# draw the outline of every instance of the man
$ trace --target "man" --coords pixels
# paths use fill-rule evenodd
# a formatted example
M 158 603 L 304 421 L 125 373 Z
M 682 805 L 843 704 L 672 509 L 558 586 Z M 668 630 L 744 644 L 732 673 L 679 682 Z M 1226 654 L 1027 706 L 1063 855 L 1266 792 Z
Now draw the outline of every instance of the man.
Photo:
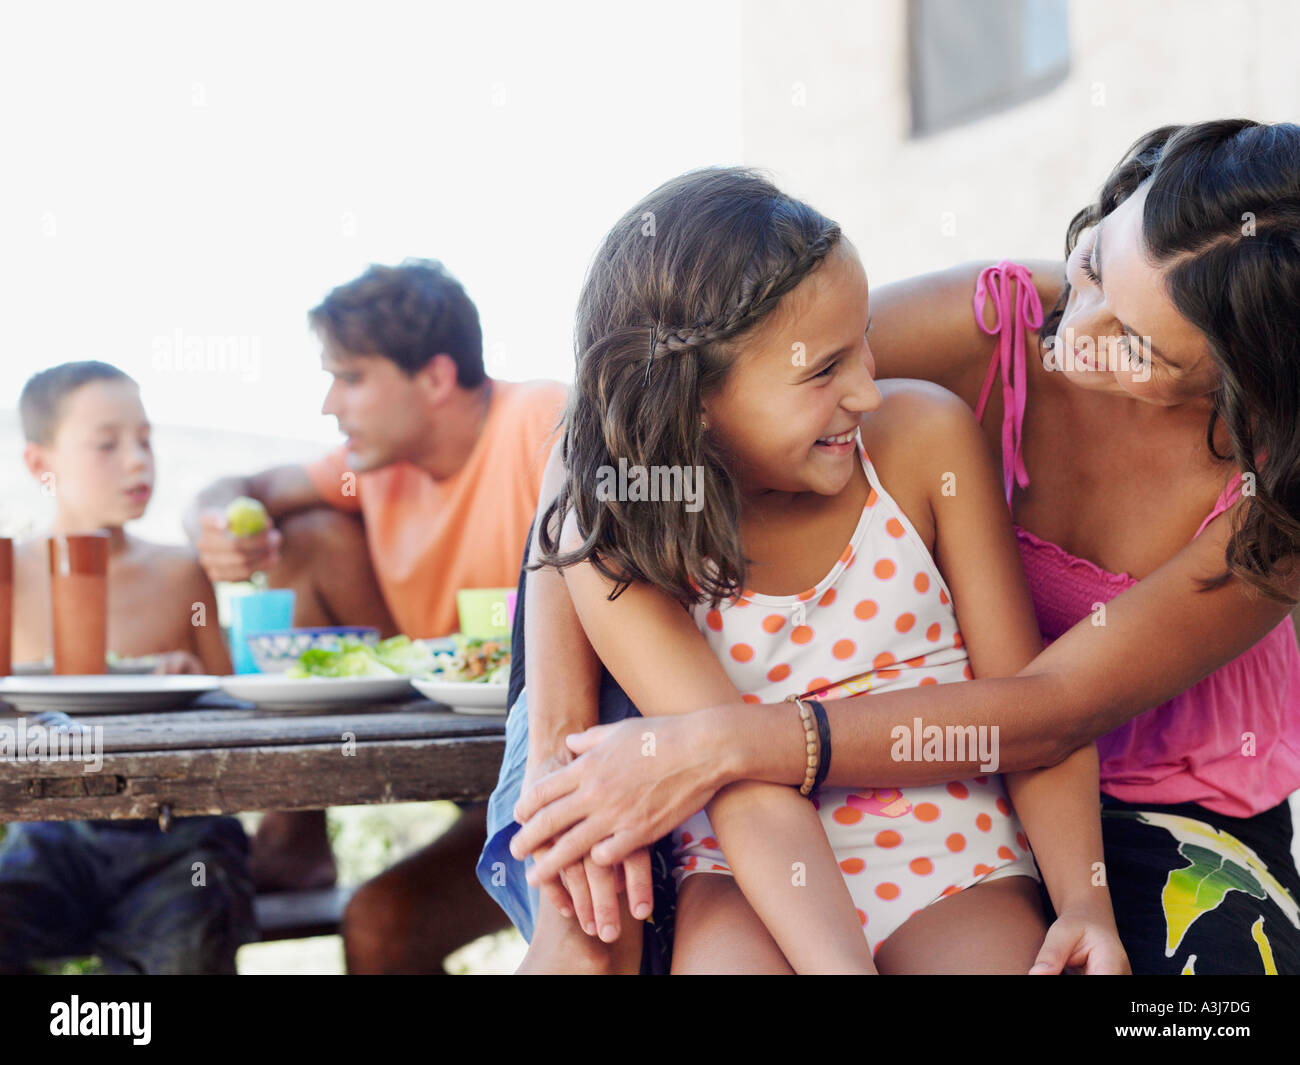
M 321 411 L 337 418 L 345 445 L 308 466 L 282 466 L 212 484 L 197 497 L 186 524 L 211 579 L 242 580 L 263 569 L 273 585 L 296 590 L 295 625 L 361 624 L 424 639 L 458 630 L 455 594 L 459 588 L 513 586 L 567 391 L 559 382 L 495 382 L 484 372 L 479 314 L 459 283 L 436 261 L 408 260 L 396 267 L 373 266 L 357 279 L 333 290 L 308 317 L 322 344 L 322 367 L 334 377 Z M 441 838 L 357 890 L 343 918 L 345 951 L 349 972 L 440 973 L 442 958 L 473 938 L 508 926 L 503 913 L 479 885 L 473 870 L 486 833 L 484 806 L 469 807 Z M 323 812 L 267 814 L 253 844 L 252 868 L 259 886 L 273 888 L 324 886 L 335 879 Z M 258 537 L 234 538 L 227 532 L 221 511 L 240 494 L 263 502 L 274 524 Z

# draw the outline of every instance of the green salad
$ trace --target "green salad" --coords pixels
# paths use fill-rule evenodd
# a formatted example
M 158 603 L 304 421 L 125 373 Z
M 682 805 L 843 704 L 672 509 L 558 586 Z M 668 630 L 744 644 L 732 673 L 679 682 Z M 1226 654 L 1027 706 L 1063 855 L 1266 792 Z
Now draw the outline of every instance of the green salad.
M 286 674 L 289 678 L 328 677 L 407 676 L 419 678 L 490 683 L 507 683 L 510 660 L 510 646 L 508 637 L 489 640 L 454 636 L 455 649 L 437 648 L 402 634 L 370 645 L 355 637 L 343 637 L 337 650 L 313 648 L 304 652 Z
M 456 646 L 455 652 L 446 656 L 445 668 L 439 675 L 442 679 L 503 685 L 508 683 L 511 659 L 510 637 L 480 638 L 469 638 L 458 635 L 454 638 Z

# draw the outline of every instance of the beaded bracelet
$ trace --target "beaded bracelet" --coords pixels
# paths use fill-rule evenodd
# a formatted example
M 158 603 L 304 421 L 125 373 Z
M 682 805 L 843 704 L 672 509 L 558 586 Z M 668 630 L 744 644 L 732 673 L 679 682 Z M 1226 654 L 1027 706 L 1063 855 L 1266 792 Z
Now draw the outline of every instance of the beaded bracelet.
M 813 788 L 814 792 L 820 789 L 828 774 L 831 763 L 832 750 L 829 723 L 824 707 L 819 700 L 805 700 L 813 709 L 816 717 L 818 733 L 818 753 L 819 763 Z
M 800 786 L 800 794 L 805 797 L 809 796 L 816 785 L 819 765 L 819 735 L 814 713 L 798 695 L 787 696 L 786 701 L 794 702 L 798 708 L 805 735 L 805 743 L 807 755 L 804 783 Z

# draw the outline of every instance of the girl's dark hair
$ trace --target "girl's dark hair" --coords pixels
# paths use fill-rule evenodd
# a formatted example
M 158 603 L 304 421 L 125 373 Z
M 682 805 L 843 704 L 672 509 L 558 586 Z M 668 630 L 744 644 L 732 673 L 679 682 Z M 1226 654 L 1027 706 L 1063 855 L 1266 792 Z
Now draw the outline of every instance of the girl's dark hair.
M 708 168 L 688 172 L 661 185 L 625 214 L 609 232 L 590 265 L 579 300 L 575 328 L 576 377 L 564 418 L 565 485 L 541 518 L 539 564 L 562 567 L 589 560 L 614 585 L 613 599 L 633 581 L 648 582 L 684 605 L 707 600 L 714 605 L 743 589 L 746 567 L 739 536 L 740 497 L 723 444 L 701 426 L 703 399 L 719 391 L 729 374 L 738 346 L 837 245 L 841 229 L 809 206 L 782 193 L 758 171 L 746 168 Z M 620 458 L 630 466 L 703 469 L 699 509 L 688 510 L 685 500 L 631 501 L 597 498 L 602 469 L 618 470 Z M 583 542 L 568 554 L 559 552 L 560 527 L 572 508 Z
M 1199 584 L 1202 592 L 1218 588 L 1235 576 L 1275 601 L 1295 604 L 1278 575 L 1300 550 L 1300 125 L 1236 119 L 1160 127 L 1137 140 L 1104 183 L 1098 200 L 1075 215 L 1067 228 L 1066 257 L 1070 256 L 1082 232 L 1099 222 L 1145 182 L 1149 184 L 1141 222 L 1146 261 L 1166 269 L 1165 286 L 1177 310 L 1205 335 L 1220 377 L 1205 438 L 1212 454 L 1220 460 L 1233 459 L 1255 488 L 1237 514 L 1226 552 L 1226 571 Z M 1059 327 L 1070 290 L 1068 282 L 1040 332 L 1046 344 Z M 1232 454 L 1220 455 L 1213 441 L 1218 420 L 1226 426 Z

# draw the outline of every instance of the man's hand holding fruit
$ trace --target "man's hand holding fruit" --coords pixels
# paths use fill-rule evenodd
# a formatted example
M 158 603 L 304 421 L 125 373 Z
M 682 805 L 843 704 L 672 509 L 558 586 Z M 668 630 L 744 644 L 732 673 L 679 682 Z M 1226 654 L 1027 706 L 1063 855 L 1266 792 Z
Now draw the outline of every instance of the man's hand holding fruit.
M 282 537 L 260 501 L 246 497 L 239 497 L 231 502 L 224 511 L 212 510 L 204 512 L 200 518 L 201 535 L 196 544 L 201 564 L 212 581 L 246 581 L 256 572 L 270 570 L 278 563 Z

